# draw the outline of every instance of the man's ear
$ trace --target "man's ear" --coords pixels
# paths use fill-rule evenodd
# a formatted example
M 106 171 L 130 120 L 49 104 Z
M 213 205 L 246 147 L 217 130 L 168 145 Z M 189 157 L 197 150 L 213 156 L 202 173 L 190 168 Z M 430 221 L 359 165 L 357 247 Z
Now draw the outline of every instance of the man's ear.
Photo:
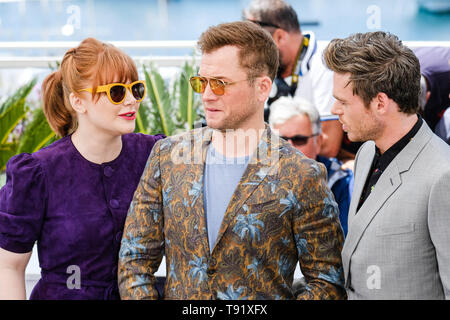
M 76 95 L 72 92 L 69 96 L 69 100 L 72 107 L 77 113 L 84 113 L 86 112 L 86 108 L 84 102 L 80 97 Z
M 287 36 L 287 32 L 284 30 L 280 28 L 277 28 L 272 35 L 272 37 L 277 47 L 283 46 L 285 43 Z
M 270 93 L 272 88 L 272 81 L 270 77 L 266 76 L 262 76 L 262 77 L 257 78 L 257 83 L 256 83 L 258 90 L 257 89 L 258 96 L 258 100 L 264 102 L 268 99 Z
M 323 134 L 322 132 L 318 134 L 316 138 L 317 144 L 319 148 L 320 149 L 321 149 L 323 142 Z
M 392 104 L 393 100 L 388 97 L 385 93 L 381 92 L 379 92 L 372 101 L 371 103 L 374 107 L 374 111 L 380 115 L 383 115 L 390 111 L 390 107 Z

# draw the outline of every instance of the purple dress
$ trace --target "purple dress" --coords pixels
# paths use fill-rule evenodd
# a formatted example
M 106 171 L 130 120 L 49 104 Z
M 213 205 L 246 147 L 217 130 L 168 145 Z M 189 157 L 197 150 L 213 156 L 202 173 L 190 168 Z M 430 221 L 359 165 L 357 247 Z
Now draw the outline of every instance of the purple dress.
M 0 191 L 0 247 L 11 252 L 20 253 L 30 252 L 37 240 L 39 260 L 42 278 L 33 289 L 30 299 L 119 299 L 117 284 L 118 254 L 128 208 L 153 146 L 163 135 L 152 136 L 132 133 L 122 136 L 122 149 L 120 155 L 113 161 L 101 164 L 94 164 L 82 157 L 72 143 L 70 136 L 65 137 L 45 148 L 32 154 L 20 154 L 10 159 L 7 165 L 7 183 Z

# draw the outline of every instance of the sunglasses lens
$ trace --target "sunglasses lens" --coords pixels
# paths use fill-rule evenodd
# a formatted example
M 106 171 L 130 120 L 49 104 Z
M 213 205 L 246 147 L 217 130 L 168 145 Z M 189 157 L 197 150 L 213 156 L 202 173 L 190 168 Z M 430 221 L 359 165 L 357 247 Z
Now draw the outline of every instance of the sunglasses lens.
M 132 89 L 132 92 L 135 99 L 139 101 L 143 99 L 145 94 L 145 87 L 143 83 L 136 83 L 138 84 L 134 84 L 131 89 Z
M 297 146 L 301 146 L 306 144 L 308 140 L 308 138 L 306 137 L 294 137 L 292 140 L 293 144 Z
M 111 86 L 110 93 L 111 100 L 117 103 L 119 103 L 124 99 L 126 92 L 126 88 L 123 86 L 116 85 L 112 87 Z
M 225 92 L 225 85 L 223 81 L 219 79 L 210 79 L 209 81 L 211 88 L 214 94 L 219 95 L 223 95 Z
M 199 77 L 191 77 L 190 79 L 190 83 L 193 90 L 197 93 L 203 93 L 206 87 L 207 81 L 206 79 Z

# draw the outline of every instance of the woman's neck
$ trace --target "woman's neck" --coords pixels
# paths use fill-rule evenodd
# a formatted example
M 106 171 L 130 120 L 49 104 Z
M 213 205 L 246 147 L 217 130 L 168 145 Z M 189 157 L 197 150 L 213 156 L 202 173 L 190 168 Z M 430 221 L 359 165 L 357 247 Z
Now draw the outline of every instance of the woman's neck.
M 118 157 L 122 149 L 122 140 L 120 135 L 114 136 L 96 133 L 95 135 L 84 130 L 77 129 L 71 137 L 73 143 L 75 147 L 82 156 L 89 161 L 98 164 L 112 161 Z

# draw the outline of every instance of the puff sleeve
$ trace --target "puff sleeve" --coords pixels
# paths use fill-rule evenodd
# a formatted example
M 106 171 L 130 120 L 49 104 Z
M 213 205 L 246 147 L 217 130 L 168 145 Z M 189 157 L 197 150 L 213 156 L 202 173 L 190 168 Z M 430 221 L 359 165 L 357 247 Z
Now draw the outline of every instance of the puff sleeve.
M 38 160 L 34 158 L 32 154 L 23 153 L 13 157 L 8 162 L 6 168 L 6 183 L 0 190 L 0 247 L 6 250 L 17 253 L 26 253 L 31 251 L 35 242 L 39 237 L 45 213 L 47 196 L 45 180 L 45 175 Z

